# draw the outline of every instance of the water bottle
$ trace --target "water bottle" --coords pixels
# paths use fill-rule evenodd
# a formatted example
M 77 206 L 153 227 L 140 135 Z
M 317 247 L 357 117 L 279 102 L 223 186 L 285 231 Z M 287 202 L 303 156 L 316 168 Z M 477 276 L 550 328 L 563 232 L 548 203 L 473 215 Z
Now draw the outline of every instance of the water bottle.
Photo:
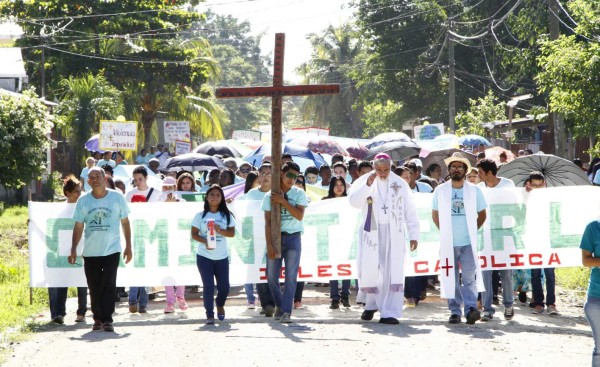
M 211 250 L 216 248 L 217 241 L 216 237 L 215 224 L 215 220 L 213 219 L 208 219 L 207 222 L 208 231 L 207 232 L 207 249 Z

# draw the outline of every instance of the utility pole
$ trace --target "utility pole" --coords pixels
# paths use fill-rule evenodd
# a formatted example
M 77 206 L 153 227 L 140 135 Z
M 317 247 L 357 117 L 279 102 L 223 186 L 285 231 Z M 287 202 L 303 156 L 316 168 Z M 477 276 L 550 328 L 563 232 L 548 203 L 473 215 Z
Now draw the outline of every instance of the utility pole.
M 449 76 L 448 74 L 449 82 L 449 125 L 451 133 L 455 133 L 455 66 L 454 43 L 452 33 L 448 33 L 448 41 L 449 63 Z M 449 21 L 449 30 L 452 30 L 452 21 Z
M 45 45 L 42 45 L 41 52 L 41 64 L 40 81 L 41 85 L 40 89 L 41 93 L 41 98 L 45 100 Z M 45 43 L 45 40 L 42 41 Z
M 565 147 L 566 137 L 563 116 L 557 113 L 552 112 L 549 107 L 549 122 L 552 124 L 554 132 L 554 144 L 555 150 L 554 154 L 565 159 Z M 559 20 L 557 16 L 559 9 L 557 2 L 557 0 L 549 0 L 549 26 L 550 40 L 555 40 L 559 38 Z

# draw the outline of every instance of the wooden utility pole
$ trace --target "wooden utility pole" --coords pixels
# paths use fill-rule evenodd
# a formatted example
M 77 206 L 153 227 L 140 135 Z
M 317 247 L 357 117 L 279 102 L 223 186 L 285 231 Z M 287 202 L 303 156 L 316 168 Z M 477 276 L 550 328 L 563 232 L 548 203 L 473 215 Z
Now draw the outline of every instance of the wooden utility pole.
M 304 85 L 290 86 L 283 85 L 284 65 L 285 34 L 278 32 L 275 36 L 274 66 L 273 79 L 273 86 L 265 87 L 217 88 L 216 93 L 217 98 L 272 97 L 272 122 L 271 143 L 272 149 L 271 153 L 272 173 L 272 193 L 281 193 L 280 179 L 281 175 L 282 139 L 282 96 L 316 95 L 323 94 L 339 94 L 339 84 Z M 272 243 L 277 249 L 275 258 L 281 258 L 281 209 L 279 204 L 273 204 L 271 208 L 271 239 Z
M 563 116 L 557 113 L 551 111 L 550 106 L 548 118 L 550 123 L 553 128 L 554 145 L 555 149 L 554 154 L 565 159 L 565 148 L 566 136 Z M 559 20 L 557 16 L 559 9 L 557 2 L 557 0 L 549 0 L 549 26 L 550 40 L 554 40 L 558 39 L 560 30 L 559 25 Z
M 454 133 L 456 129 L 455 128 L 455 65 L 454 42 L 453 37 L 451 33 L 448 33 L 448 49 L 449 59 L 448 63 L 449 68 L 449 72 L 448 76 L 449 80 L 449 125 L 451 133 Z M 452 30 L 452 21 L 449 21 L 449 29 Z

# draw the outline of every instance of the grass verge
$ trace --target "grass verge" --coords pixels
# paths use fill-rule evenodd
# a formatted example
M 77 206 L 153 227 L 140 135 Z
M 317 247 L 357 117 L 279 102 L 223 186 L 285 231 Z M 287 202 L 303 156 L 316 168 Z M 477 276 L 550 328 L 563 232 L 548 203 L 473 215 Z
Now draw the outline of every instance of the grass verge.
M 47 290 L 43 288 L 33 288 L 33 303 L 30 305 L 28 247 L 28 236 L 27 229 L 28 211 L 27 207 L 8 207 L 0 217 L 0 296 L 0 345 L 0 362 L 4 359 L 13 342 L 20 339 L 27 333 L 35 330 L 41 326 L 38 317 L 48 306 Z

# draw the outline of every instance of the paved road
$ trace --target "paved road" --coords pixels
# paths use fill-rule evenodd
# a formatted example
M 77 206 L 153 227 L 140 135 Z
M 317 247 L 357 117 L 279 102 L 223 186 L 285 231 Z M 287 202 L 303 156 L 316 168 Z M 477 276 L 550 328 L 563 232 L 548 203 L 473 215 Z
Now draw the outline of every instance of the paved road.
M 5 366 L 202 366 L 328 366 L 333 365 L 356 366 L 420 366 L 515 366 L 526 367 L 550 365 L 563 366 L 590 366 L 593 342 L 580 305 L 559 305 L 561 316 L 533 315 L 525 305 L 517 305 L 515 318 L 509 322 L 500 317 L 486 323 L 449 325 L 445 302 L 432 294 L 416 308 L 406 310 L 400 325 L 381 325 L 376 320 L 369 322 L 360 321 L 361 308 L 328 310 L 327 288 L 307 287 L 303 308 L 294 312 L 295 323 L 286 325 L 260 315 L 258 310 L 246 310 L 242 287 L 232 288 L 233 296 L 226 305 L 227 319 L 215 325 L 203 325 L 204 313 L 198 293 L 189 295 L 190 310 L 168 315 L 163 314 L 164 302 L 162 298 L 150 302 L 149 313 L 145 315 L 129 314 L 125 302 L 119 305 L 115 319 L 115 333 L 91 331 L 91 317 L 83 324 L 74 324 L 74 300 L 69 300 L 70 313 L 64 326 L 49 324 L 27 341 L 18 343 L 5 362 Z

